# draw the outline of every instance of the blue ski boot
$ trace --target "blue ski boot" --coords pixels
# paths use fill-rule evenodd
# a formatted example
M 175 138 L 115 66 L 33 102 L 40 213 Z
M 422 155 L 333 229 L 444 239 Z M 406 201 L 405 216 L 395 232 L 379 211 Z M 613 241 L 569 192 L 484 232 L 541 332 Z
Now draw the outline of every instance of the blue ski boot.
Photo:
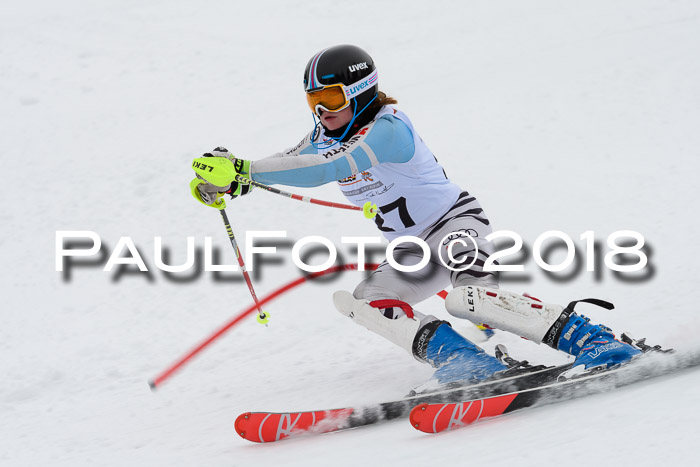
M 413 353 L 419 360 L 426 361 L 437 369 L 433 376 L 441 384 L 460 381 L 475 383 L 489 378 L 498 372 L 509 368 L 493 357 L 487 354 L 480 348 L 453 330 L 447 321 L 433 321 L 422 327 L 416 337 L 413 344 Z
M 615 339 L 611 329 L 604 326 L 591 324 L 589 319 L 574 312 L 575 305 L 579 302 L 591 303 L 612 310 L 612 304 L 601 300 L 593 299 L 586 299 L 572 302 L 565 308 L 563 313 L 548 332 L 545 342 L 549 345 L 576 357 L 570 375 L 590 372 L 613 367 L 626 363 L 636 356 L 642 353 L 639 349 Z

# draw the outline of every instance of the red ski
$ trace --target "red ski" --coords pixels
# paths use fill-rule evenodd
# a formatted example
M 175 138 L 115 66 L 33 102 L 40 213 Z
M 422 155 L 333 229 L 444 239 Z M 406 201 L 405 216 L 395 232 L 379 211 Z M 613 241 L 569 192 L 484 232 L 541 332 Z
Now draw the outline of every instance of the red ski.
M 446 388 L 438 391 L 410 395 L 402 399 L 373 404 L 327 410 L 276 413 L 272 412 L 247 412 L 240 415 L 235 422 L 235 429 L 242 438 L 254 442 L 266 443 L 301 435 L 326 433 L 372 425 L 408 416 L 412 408 L 421 403 L 428 402 L 453 402 L 472 398 L 493 396 L 541 385 L 556 378 L 561 372 L 569 369 L 570 364 L 557 367 L 532 367 L 529 373 L 517 374 L 480 383 Z
M 681 370 L 700 367 L 700 352 L 670 355 L 666 354 L 646 355 L 615 369 L 594 373 L 572 379 L 517 391 L 511 393 L 456 402 L 440 403 L 423 403 L 414 407 L 409 414 L 411 425 L 418 430 L 428 433 L 436 433 L 466 426 L 485 418 L 498 416 L 529 407 L 544 405 L 612 390 L 616 388 L 657 377 L 674 373 Z
M 278 441 L 291 435 L 296 435 L 304 433 L 324 433 L 338 430 L 344 428 L 347 420 L 353 412 L 352 408 L 331 410 L 289 413 L 249 412 L 239 415 L 235 422 L 236 432 L 243 438 L 253 442 L 269 442 Z
M 471 424 L 480 419 L 502 415 L 518 395 L 518 393 L 456 403 L 440 404 L 423 403 L 412 409 L 409 418 L 413 427 L 420 431 L 428 433 L 435 433 L 450 430 Z

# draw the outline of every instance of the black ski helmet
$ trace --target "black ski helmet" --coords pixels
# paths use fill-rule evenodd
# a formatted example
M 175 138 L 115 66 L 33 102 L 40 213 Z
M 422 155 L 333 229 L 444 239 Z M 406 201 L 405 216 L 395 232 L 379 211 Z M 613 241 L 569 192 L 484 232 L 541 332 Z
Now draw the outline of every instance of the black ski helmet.
M 341 83 L 346 86 L 352 85 L 374 73 L 376 69 L 373 59 L 365 50 L 353 45 L 338 45 L 323 50 L 314 55 L 307 63 L 304 74 L 304 87 L 305 91 L 321 88 L 328 85 Z M 356 101 L 358 113 L 364 109 L 367 104 L 377 95 L 378 89 L 377 79 L 369 87 L 361 90 L 353 97 Z

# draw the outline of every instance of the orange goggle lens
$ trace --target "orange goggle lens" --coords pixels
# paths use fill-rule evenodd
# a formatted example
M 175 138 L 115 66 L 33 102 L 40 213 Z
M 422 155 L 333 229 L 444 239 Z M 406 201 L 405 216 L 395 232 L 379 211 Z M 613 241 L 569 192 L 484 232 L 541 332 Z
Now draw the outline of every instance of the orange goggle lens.
M 307 92 L 306 96 L 308 104 L 312 111 L 316 112 L 318 106 L 325 110 L 333 112 L 341 110 L 346 107 L 349 103 L 346 97 L 342 84 L 333 84 L 320 89 Z

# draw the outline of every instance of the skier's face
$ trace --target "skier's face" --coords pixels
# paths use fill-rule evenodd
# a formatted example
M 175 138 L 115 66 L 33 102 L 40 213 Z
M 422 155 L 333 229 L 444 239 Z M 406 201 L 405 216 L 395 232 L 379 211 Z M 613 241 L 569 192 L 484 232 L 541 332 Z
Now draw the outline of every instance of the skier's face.
M 349 123 L 353 115 L 352 106 L 349 106 L 344 109 L 337 112 L 330 112 L 319 109 L 320 113 L 319 117 L 323 126 L 327 129 L 332 131 L 340 128 Z

